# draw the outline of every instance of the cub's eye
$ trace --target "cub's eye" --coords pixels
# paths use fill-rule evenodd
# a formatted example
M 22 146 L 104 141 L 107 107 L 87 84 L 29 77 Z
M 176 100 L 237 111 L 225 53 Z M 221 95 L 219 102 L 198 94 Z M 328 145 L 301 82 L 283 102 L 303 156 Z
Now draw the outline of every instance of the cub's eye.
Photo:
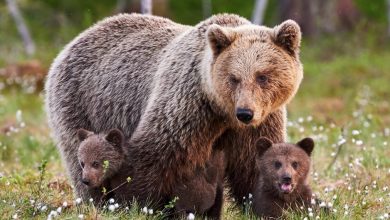
M 274 167 L 277 169 L 279 169 L 282 165 L 282 163 L 278 161 L 275 161 L 274 163 Z
M 268 77 L 265 75 L 263 74 L 256 77 L 256 79 L 257 83 L 262 86 L 266 85 L 268 82 Z
M 99 168 L 99 163 L 96 161 L 95 161 L 92 163 L 92 167 L 96 169 Z
M 230 76 L 229 77 L 229 82 L 233 85 L 235 86 L 236 85 L 240 82 L 240 80 L 234 76 L 232 75 Z
M 84 168 L 85 165 L 84 162 L 80 162 L 81 167 Z
M 297 163 L 299 162 L 293 161 L 295 162 L 291 162 L 293 163 L 291 164 L 294 169 L 297 169 L 299 164 Z

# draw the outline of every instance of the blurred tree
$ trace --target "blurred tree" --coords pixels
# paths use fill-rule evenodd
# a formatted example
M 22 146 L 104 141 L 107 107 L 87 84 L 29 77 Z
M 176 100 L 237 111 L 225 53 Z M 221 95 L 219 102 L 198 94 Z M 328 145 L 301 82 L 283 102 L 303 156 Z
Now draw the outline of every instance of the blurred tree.
M 6 0 L 7 5 L 10 13 L 14 20 L 17 27 L 19 33 L 23 41 L 25 49 L 27 55 L 32 56 L 35 52 L 35 45 L 32 39 L 28 29 L 26 25 L 18 7 L 15 1 L 13 0 Z
M 252 19 L 252 23 L 259 25 L 263 24 L 263 22 L 265 14 L 265 10 L 267 5 L 267 0 L 256 0 L 255 3 L 254 9 L 253 10 Z
M 353 0 L 329 0 L 325 1 L 321 0 L 280 0 L 280 14 L 282 20 L 291 19 L 296 20 L 300 25 L 304 34 L 308 36 L 317 36 L 326 33 L 333 33 L 354 28 L 359 21 L 359 15 L 358 10 Z
M 388 23 L 388 36 L 390 36 L 390 0 L 387 0 L 387 9 Z
M 141 0 L 141 13 L 144 14 L 152 14 L 152 0 Z
M 212 14 L 212 4 L 211 0 L 202 0 L 202 1 L 203 17 L 206 18 L 210 17 Z

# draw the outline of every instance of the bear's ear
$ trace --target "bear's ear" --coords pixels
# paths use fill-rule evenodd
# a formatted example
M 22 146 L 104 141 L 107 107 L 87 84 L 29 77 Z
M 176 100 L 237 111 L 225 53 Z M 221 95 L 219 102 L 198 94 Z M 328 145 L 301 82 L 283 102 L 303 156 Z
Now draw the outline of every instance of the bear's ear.
M 258 155 L 256 156 L 260 157 L 273 145 L 272 141 L 265 137 L 262 137 L 258 139 L 256 143 L 257 153 Z
M 80 142 L 84 141 L 87 137 L 94 134 L 93 132 L 83 129 L 79 129 L 77 132 L 77 135 Z
M 282 47 L 290 54 L 296 56 L 299 52 L 300 45 L 301 41 L 301 33 L 299 25 L 294 21 L 292 20 L 286 20 L 286 21 L 279 25 L 275 27 L 274 28 L 274 40 L 276 44 Z
M 206 34 L 208 39 L 208 41 L 215 57 L 217 56 L 233 42 L 235 38 L 235 34 L 232 32 L 216 24 L 212 24 L 208 29 Z
M 106 140 L 107 141 L 119 150 L 121 151 L 122 149 L 122 145 L 124 141 L 124 136 L 122 132 L 118 129 L 113 129 L 109 131 L 105 138 Z
M 314 146 L 314 142 L 312 138 L 306 137 L 308 138 L 305 138 L 298 142 L 297 145 L 301 148 L 302 148 L 310 157 L 313 150 Z

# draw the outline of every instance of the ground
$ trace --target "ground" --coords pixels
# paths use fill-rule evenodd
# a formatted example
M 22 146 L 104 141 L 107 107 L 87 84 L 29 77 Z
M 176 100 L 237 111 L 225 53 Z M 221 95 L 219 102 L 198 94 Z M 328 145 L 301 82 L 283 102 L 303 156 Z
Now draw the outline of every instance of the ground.
M 294 142 L 308 136 L 314 138 L 316 145 L 313 155 L 312 171 L 310 176 L 312 189 L 330 210 L 329 214 L 315 210 L 304 210 L 300 213 L 287 215 L 292 219 L 313 219 L 318 216 L 322 219 L 375 219 L 388 217 L 390 212 L 390 107 L 389 98 L 390 96 L 390 51 L 385 39 L 376 38 L 372 40 L 369 35 L 361 43 L 361 36 L 344 34 L 334 38 L 330 37 L 322 39 L 320 43 L 313 40 L 305 40 L 302 49 L 302 59 L 305 75 L 302 85 L 297 95 L 288 107 L 289 118 L 288 127 L 288 140 Z M 162 216 L 155 210 L 152 214 L 145 214 L 142 207 L 137 207 L 127 210 L 122 203 L 116 208 L 115 201 L 99 211 L 88 201 L 81 202 L 73 195 L 58 153 L 50 137 L 43 107 L 43 94 L 39 83 L 36 88 L 22 79 L 8 80 L 1 76 L 10 72 L 9 62 L 31 68 L 28 59 L 24 57 L 10 59 L 5 57 L 9 50 L 9 46 L 1 46 L 0 51 L 0 80 L 0 219 L 17 218 L 31 218 L 46 219 L 50 216 L 64 218 L 118 218 L 157 219 Z M 250 219 L 254 218 L 249 211 L 241 212 L 228 200 L 224 207 L 223 219 Z M 54 49 L 46 54 L 42 52 L 37 55 L 42 69 L 47 69 L 59 48 Z M 19 68 L 22 75 L 26 68 Z M 249 205 L 251 199 L 249 194 L 247 200 Z

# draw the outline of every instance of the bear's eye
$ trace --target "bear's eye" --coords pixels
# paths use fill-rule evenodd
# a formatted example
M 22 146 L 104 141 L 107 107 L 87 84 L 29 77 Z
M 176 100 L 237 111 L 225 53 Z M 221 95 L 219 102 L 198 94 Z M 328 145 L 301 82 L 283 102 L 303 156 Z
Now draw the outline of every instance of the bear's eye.
M 96 161 L 95 161 L 92 163 L 92 167 L 96 169 L 99 168 L 99 163 Z
M 230 85 L 236 86 L 240 81 L 238 78 L 232 75 L 230 76 L 229 77 L 229 82 L 232 84 Z
M 84 162 L 80 162 L 81 167 L 84 168 L 85 165 Z
M 294 169 L 297 169 L 298 167 L 298 162 L 294 161 L 295 162 L 291 162 L 293 163 L 291 164 Z
M 256 79 L 257 83 L 261 86 L 263 86 L 267 84 L 268 82 L 268 77 L 266 75 L 262 74 L 256 77 Z
M 274 163 L 274 167 L 277 169 L 279 169 L 282 165 L 282 163 L 278 161 L 275 161 Z

